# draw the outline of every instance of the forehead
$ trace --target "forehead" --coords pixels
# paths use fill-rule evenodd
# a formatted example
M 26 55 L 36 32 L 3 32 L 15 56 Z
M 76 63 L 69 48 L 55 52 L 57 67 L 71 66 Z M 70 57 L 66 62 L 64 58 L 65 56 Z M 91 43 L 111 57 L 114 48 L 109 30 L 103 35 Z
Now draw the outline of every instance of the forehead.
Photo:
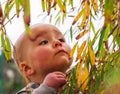
M 44 24 L 40 25 L 38 25 L 31 27 L 31 34 L 29 35 L 30 39 L 34 40 L 38 38 L 39 36 L 48 35 L 54 33 L 54 35 L 62 35 L 62 34 L 58 28 L 52 25 Z

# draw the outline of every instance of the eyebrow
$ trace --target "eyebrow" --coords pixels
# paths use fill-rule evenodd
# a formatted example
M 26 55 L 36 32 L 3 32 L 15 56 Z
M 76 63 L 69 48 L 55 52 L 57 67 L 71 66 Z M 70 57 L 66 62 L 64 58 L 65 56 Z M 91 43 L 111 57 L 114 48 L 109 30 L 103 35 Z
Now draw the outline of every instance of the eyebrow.
M 33 36 L 32 42 L 33 41 L 34 41 L 38 39 L 38 37 L 45 35 L 47 31 L 38 31 L 39 33 Z M 33 33 L 34 33 L 34 32 L 33 31 Z

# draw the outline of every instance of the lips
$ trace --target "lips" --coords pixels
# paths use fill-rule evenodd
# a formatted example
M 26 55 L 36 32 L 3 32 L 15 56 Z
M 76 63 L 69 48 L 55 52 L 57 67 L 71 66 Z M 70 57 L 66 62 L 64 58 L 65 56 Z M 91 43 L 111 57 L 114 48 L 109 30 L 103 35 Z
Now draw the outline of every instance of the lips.
M 62 50 L 59 50 L 55 55 L 59 54 L 60 53 L 64 53 L 68 55 L 69 55 L 66 51 Z

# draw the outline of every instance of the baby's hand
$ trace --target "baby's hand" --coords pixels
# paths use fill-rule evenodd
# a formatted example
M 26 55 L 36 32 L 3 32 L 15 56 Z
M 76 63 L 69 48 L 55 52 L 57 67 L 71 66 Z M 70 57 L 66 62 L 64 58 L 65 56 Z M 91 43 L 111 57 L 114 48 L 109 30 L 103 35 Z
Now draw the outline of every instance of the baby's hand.
M 47 85 L 49 87 L 55 88 L 57 90 L 61 87 L 66 83 L 66 77 L 64 73 L 60 72 L 51 72 L 53 73 L 49 73 L 45 78 L 43 82 L 43 84 Z

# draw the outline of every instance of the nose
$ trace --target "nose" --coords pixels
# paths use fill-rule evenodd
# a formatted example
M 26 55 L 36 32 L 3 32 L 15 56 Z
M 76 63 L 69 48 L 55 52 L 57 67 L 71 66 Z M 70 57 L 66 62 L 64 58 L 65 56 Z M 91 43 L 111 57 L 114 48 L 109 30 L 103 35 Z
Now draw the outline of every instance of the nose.
M 60 46 L 61 48 L 62 44 L 59 40 L 55 40 L 53 43 L 53 47 L 59 47 Z

